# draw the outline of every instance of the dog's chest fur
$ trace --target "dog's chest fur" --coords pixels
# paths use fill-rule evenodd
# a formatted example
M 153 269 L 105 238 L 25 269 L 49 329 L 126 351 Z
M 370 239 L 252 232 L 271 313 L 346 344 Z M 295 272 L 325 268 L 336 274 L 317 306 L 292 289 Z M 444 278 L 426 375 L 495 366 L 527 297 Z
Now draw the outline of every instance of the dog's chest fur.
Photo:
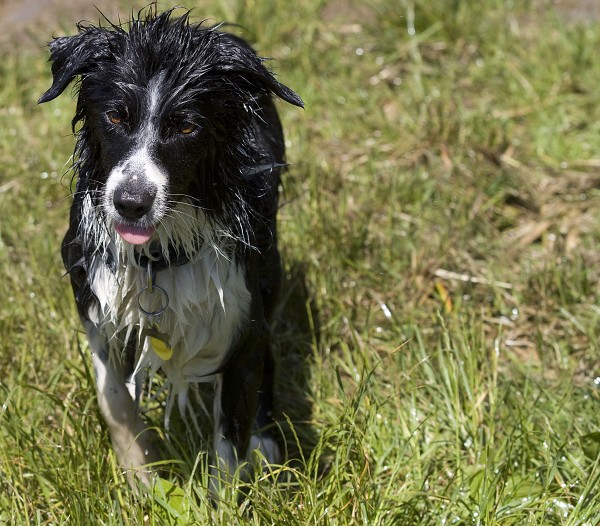
M 155 284 L 166 292 L 168 305 L 164 313 L 154 319 L 144 313 L 139 305 L 140 293 L 143 307 L 147 310 L 158 310 L 166 304 L 166 296 L 161 292 L 148 293 L 147 270 L 126 261 L 118 261 L 115 269 L 110 267 L 102 256 L 94 257 L 90 270 L 90 286 L 98 301 L 90 307 L 89 318 L 107 338 L 110 354 L 117 356 L 128 343 L 134 343 L 137 349 L 134 376 L 140 377 L 149 369 L 151 378 L 160 367 L 164 371 L 168 384 L 166 422 L 176 395 L 180 409 L 183 414 L 188 403 L 187 394 L 190 383 L 212 381 L 216 372 L 226 359 L 249 315 L 251 296 L 246 285 L 243 267 L 219 251 L 212 244 L 205 244 L 191 262 L 178 266 L 171 266 L 157 272 Z M 159 330 L 167 336 L 173 352 L 171 359 L 163 360 L 155 352 L 144 332 L 152 323 L 156 323 Z M 119 251 L 118 237 L 111 247 L 124 260 L 127 254 Z

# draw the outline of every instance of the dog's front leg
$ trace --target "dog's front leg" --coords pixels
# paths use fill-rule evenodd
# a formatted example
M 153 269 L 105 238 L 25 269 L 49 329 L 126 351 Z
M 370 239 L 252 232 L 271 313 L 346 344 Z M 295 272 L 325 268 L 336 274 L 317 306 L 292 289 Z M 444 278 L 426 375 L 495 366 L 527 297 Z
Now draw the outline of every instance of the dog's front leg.
M 258 349 L 250 349 L 241 347 L 229 362 L 225 370 L 216 380 L 216 386 L 214 410 L 215 429 L 214 444 L 217 464 L 213 470 L 213 477 L 212 484 L 214 490 L 218 477 L 229 482 L 239 467 L 246 459 L 258 406 L 259 392 L 262 380 L 263 368 L 263 358 Z
M 126 471 L 130 484 L 134 484 L 134 477 L 138 477 L 146 485 L 150 484 L 152 471 L 148 464 L 157 460 L 157 456 L 152 447 L 151 433 L 140 418 L 137 407 L 126 386 L 126 375 L 125 368 L 119 356 L 110 356 L 106 340 L 99 330 L 90 322 L 86 322 L 85 326 L 90 347 L 92 351 L 92 358 L 95 375 L 99 408 L 108 428 L 112 443 L 120 465 Z
M 219 479 L 229 482 L 240 466 L 250 459 L 250 453 L 257 448 L 268 464 L 280 461 L 279 449 L 276 442 L 265 428 L 271 424 L 271 398 L 270 393 L 272 378 L 272 366 L 266 335 L 247 338 L 230 360 L 222 374 L 217 378 L 215 400 L 215 424 L 214 447 L 217 458 L 216 466 L 212 471 L 212 488 L 217 491 Z M 247 471 L 248 467 L 243 467 L 239 474 L 243 479 L 248 475 Z

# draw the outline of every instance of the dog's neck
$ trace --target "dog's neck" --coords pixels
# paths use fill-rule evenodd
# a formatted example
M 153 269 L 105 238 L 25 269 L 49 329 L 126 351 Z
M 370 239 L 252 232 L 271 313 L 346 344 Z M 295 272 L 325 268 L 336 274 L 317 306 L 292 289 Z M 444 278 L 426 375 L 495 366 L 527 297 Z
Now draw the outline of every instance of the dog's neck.
M 167 248 L 168 257 L 165 257 L 162 248 L 158 246 L 150 247 L 149 255 L 145 253 L 141 253 L 137 254 L 138 258 L 136 262 L 142 268 L 147 268 L 150 261 L 152 262 L 152 269 L 156 272 L 169 268 L 184 265 L 190 262 L 190 259 L 186 251 L 177 249 L 174 245 L 170 244 Z

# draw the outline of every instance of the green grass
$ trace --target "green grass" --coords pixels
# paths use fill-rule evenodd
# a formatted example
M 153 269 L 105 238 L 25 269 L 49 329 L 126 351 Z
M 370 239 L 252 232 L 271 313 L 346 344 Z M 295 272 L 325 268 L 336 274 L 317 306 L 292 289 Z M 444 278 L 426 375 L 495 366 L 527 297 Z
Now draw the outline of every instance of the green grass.
M 45 54 L 37 48 L 16 46 L 4 53 L 0 72 L 0 522 L 11 524 L 134 524 L 600 525 L 600 305 L 599 298 L 600 106 L 598 102 L 600 21 L 574 22 L 549 1 L 388 0 L 354 1 L 246 2 L 231 0 L 197 6 L 196 17 L 240 22 L 260 53 L 274 58 L 277 75 L 305 98 L 306 111 L 280 105 L 292 166 L 285 178 L 279 229 L 287 276 L 283 303 L 276 327 L 275 349 L 280 372 L 277 387 L 278 419 L 290 460 L 247 484 L 243 493 L 228 491 L 217 509 L 212 506 L 206 490 L 209 440 L 185 433 L 171 445 L 173 475 L 151 493 L 136 497 L 120 474 L 96 405 L 89 358 L 58 252 L 69 212 L 68 177 L 62 177 L 74 143 L 69 133 L 73 102 L 67 96 L 40 108 L 35 102 L 50 82 Z M 48 36 L 80 18 L 75 14 L 47 30 Z

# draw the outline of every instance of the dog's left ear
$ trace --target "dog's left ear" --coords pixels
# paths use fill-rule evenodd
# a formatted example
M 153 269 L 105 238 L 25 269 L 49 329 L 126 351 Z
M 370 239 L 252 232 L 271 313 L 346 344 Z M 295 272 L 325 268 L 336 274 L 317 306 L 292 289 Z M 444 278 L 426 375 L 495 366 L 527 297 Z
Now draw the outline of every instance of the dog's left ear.
M 220 37 L 221 45 L 227 48 L 226 59 L 219 65 L 218 70 L 222 73 L 236 77 L 238 81 L 250 85 L 255 91 L 265 91 L 273 94 L 285 101 L 299 107 L 305 107 L 302 99 L 291 89 L 276 80 L 272 73 L 264 66 L 263 61 L 245 41 L 231 34 L 221 33 Z
M 51 55 L 53 82 L 52 86 L 43 94 L 38 103 L 48 102 L 59 96 L 76 76 L 85 74 L 95 67 L 102 59 L 106 58 L 109 46 L 108 39 L 109 33 L 99 28 L 89 28 L 74 36 L 56 38 L 49 44 Z

